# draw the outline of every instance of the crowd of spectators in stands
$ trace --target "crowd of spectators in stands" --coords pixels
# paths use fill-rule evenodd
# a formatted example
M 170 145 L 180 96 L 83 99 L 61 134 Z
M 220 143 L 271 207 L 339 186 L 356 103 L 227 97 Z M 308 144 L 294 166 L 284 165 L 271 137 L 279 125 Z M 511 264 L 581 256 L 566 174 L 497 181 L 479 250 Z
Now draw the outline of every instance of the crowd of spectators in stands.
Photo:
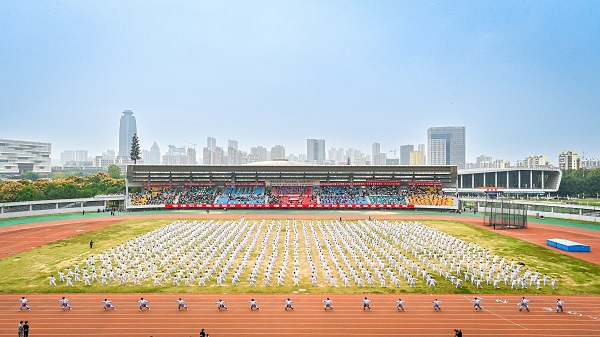
M 312 188 L 308 186 L 275 186 L 271 190 L 266 192 L 268 204 L 280 204 L 299 205 L 303 205 L 316 204 L 316 201 L 312 194 Z
M 177 188 L 168 186 L 153 186 L 149 187 L 144 187 L 143 192 L 139 193 L 128 193 L 131 201 L 131 205 L 135 206 L 140 205 L 158 205 L 171 203 L 175 203 L 177 195 Z
M 130 193 L 131 205 L 157 205 L 173 203 L 186 204 L 266 204 L 287 204 L 291 205 L 324 204 L 396 204 L 400 205 L 405 204 L 437 206 L 452 206 L 454 202 L 453 198 L 445 195 L 441 188 L 429 186 L 414 186 L 404 190 L 398 186 L 321 186 L 320 190 L 307 186 L 276 186 L 267 189 L 263 186 L 229 186 L 221 193 L 216 195 L 218 189 L 214 186 L 193 186 L 180 188 L 168 186 L 144 187 L 142 193 Z
M 368 199 L 363 195 L 358 187 L 352 186 L 323 186 L 320 194 L 319 199 L 321 204 L 368 204 Z
M 215 186 L 191 186 L 184 189 L 179 196 L 178 203 L 183 204 L 211 204 L 215 202 Z
M 444 206 L 452 206 L 454 202 L 453 198 L 445 195 L 441 188 L 428 186 L 422 187 L 415 187 L 410 188 L 408 192 L 410 204 L 417 205 Z
M 225 189 L 224 193 L 222 193 L 218 196 L 217 201 L 218 204 L 265 204 L 266 198 L 263 192 L 264 188 L 261 186 L 230 186 Z
M 370 186 L 368 190 L 369 190 L 369 199 L 371 204 L 398 204 L 396 205 L 408 204 L 408 200 L 405 194 L 401 191 L 399 186 Z

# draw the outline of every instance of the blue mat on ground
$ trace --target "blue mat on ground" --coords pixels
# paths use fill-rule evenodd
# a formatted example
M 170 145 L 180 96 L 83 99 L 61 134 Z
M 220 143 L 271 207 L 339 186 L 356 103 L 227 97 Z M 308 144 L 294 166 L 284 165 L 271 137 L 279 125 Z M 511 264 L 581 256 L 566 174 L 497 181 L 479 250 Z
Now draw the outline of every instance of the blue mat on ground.
M 565 239 L 547 239 L 546 244 L 553 247 L 570 252 L 590 252 L 590 246 L 569 240 Z

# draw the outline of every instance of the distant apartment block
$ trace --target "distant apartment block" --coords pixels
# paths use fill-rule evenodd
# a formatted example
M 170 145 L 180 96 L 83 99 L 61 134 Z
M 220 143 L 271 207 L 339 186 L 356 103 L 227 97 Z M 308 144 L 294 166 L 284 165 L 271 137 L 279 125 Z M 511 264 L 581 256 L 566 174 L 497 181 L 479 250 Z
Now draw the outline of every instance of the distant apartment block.
M 427 156 L 428 165 L 456 165 L 458 169 L 465 169 L 466 161 L 465 157 L 466 149 L 466 127 L 432 127 L 427 130 L 428 151 Z
M 32 171 L 42 173 L 47 173 L 51 172 L 51 163 L 50 159 L 51 151 L 51 144 L 47 143 L 27 141 L 16 140 L 0 139 L 0 174 L 21 174 L 28 171 Z
M 571 151 L 567 151 L 565 150 L 559 155 L 558 160 L 559 168 L 562 170 L 576 170 L 580 168 L 581 168 L 581 161 L 579 156 L 577 152 Z

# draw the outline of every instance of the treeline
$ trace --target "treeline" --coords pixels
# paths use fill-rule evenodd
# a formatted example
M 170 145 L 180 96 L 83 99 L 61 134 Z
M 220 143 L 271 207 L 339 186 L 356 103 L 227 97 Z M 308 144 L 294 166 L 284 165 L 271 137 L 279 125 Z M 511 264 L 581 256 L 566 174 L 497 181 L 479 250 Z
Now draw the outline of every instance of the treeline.
M 568 195 L 572 197 L 587 198 L 596 198 L 600 192 L 600 168 L 593 170 L 588 169 L 570 170 L 563 171 L 562 180 L 558 191 L 559 195 L 564 196 Z
M 125 183 L 124 179 L 115 179 L 110 177 L 105 173 L 101 172 L 86 177 L 74 176 L 70 176 L 63 179 L 53 180 L 38 180 L 33 182 L 23 179 L 16 181 L 5 181 L 0 183 L 0 202 L 13 202 L 60 199 L 87 198 L 102 194 L 111 194 L 124 192 L 125 187 Z

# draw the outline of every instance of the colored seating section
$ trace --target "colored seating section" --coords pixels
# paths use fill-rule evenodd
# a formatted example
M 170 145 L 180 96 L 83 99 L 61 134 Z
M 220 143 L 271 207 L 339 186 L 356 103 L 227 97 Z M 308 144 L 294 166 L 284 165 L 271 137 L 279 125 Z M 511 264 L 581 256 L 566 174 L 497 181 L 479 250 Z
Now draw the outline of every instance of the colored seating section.
M 216 188 L 213 186 L 191 186 L 184 189 L 179 196 L 178 203 L 181 204 L 211 204 L 215 202 L 215 194 Z
M 451 197 L 445 195 L 440 188 L 434 187 L 412 187 L 408 192 L 409 203 L 414 205 L 427 206 L 452 206 L 454 203 L 454 199 Z
M 218 204 L 225 205 L 244 204 L 248 205 L 271 204 L 294 205 L 314 205 L 318 204 L 327 205 L 406 205 L 444 207 L 453 206 L 454 198 L 445 194 L 439 187 L 427 186 L 415 186 L 407 188 L 395 185 L 368 185 L 340 186 L 322 185 L 316 189 L 311 186 L 276 186 L 270 187 L 250 185 L 221 187 L 213 186 L 154 186 L 144 187 L 141 193 L 129 193 L 129 201 L 132 206 L 175 204 Z
M 321 204 L 348 204 L 346 205 L 355 204 L 359 205 L 362 204 L 367 204 L 369 203 L 367 198 L 361 194 L 359 187 L 353 186 L 322 186 L 321 195 L 320 193 L 319 199 Z
M 168 186 L 152 186 L 150 187 L 144 187 L 142 193 L 131 193 L 129 194 L 131 205 L 137 206 L 140 205 L 160 205 L 169 203 L 173 203 L 176 201 L 177 193 L 177 188 Z
M 546 243 L 550 246 L 566 251 L 571 252 L 591 252 L 590 246 L 569 240 L 565 239 L 548 239 Z
M 264 204 L 266 200 L 264 193 L 264 186 L 230 186 L 226 187 L 225 191 L 218 196 L 217 200 L 217 204 L 245 204 L 249 205 L 254 204 Z
M 267 192 L 267 204 L 305 205 L 316 204 L 316 198 L 312 194 L 312 188 L 309 186 L 274 186 L 271 191 Z
M 404 192 L 400 190 L 399 186 L 370 186 L 369 189 L 369 199 L 371 204 L 385 204 L 404 205 L 408 204 L 408 199 Z

